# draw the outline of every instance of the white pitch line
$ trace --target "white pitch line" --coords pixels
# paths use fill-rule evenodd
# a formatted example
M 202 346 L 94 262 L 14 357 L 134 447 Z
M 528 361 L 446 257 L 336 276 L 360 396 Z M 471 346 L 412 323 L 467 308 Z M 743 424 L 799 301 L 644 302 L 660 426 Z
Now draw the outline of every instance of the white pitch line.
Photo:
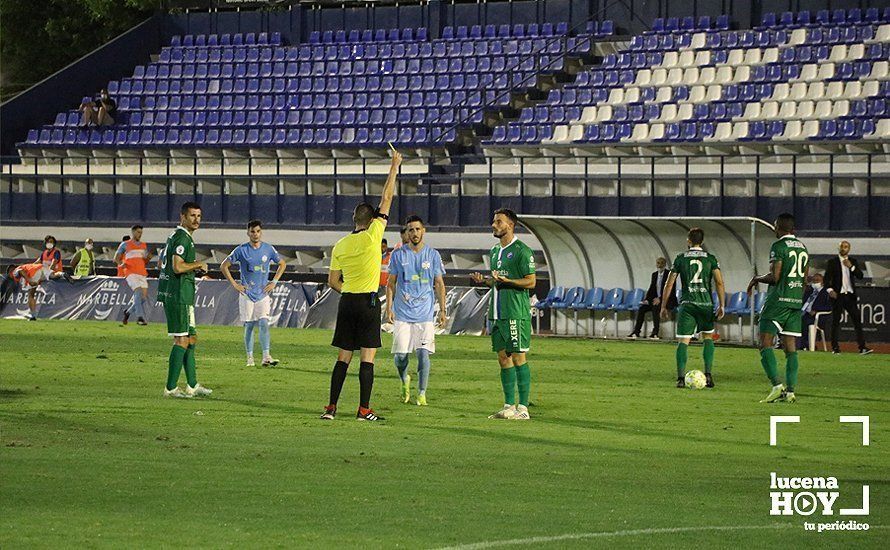
M 523 545 L 595 538 L 621 537 L 645 535 L 670 534 L 707 531 L 729 531 L 767 529 L 782 529 L 794 526 L 789 524 L 772 524 L 768 525 L 732 526 L 675 527 L 671 528 L 653 528 L 617 531 L 567 534 L 552 536 L 542 536 L 519 539 L 502 540 L 481 542 L 445 547 L 441 547 L 437 550 L 475 550 L 516 545 Z

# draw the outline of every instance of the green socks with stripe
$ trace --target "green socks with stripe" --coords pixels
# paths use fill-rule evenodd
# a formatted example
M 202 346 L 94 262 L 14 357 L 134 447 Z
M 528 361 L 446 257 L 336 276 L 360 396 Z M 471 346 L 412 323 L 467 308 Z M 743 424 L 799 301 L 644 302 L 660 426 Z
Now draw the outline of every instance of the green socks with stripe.
M 518 388 L 519 400 L 519 405 L 528 406 L 529 402 L 530 386 L 531 384 L 530 369 L 527 363 L 515 367 Z
M 773 386 L 779 385 L 777 361 L 774 352 L 773 348 L 765 348 L 760 351 L 761 357 L 761 363 L 766 374 Z
M 705 373 L 710 374 L 712 369 L 713 362 L 715 350 L 715 346 L 713 340 L 710 338 L 703 338 L 703 358 L 705 369 Z
M 178 380 L 184 363 L 184 358 L 186 353 L 186 349 L 177 345 L 173 345 L 169 356 L 168 367 L 168 376 L 166 386 L 166 390 L 172 390 L 177 387 Z
M 786 360 L 786 390 L 793 393 L 794 389 L 797 384 L 799 364 L 798 359 L 798 353 L 796 352 L 785 352 Z
M 185 351 L 183 364 L 186 375 L 188 386 L 194 388 L 197 384 L 196 371 L 195 348 L 195 344 L 189 344 L 187 349 Z
M 517 368 L 512 366 L 508 368 L 500 368 L 500 374 L 504 395 L 504 404 L 516 405 L 516 398 L 515 393 L 517 378 Z
M 682 379 L 684 376 L 687 362 L 688 354 L 688 345 L 682 342 L 678 344 L 676 351 L 677 377 Z

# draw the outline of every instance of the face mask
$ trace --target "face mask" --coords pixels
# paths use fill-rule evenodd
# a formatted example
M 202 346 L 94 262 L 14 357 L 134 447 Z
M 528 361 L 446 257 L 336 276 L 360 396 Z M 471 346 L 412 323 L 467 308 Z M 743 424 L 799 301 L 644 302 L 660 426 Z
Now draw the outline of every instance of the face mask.
M 54 243 L 52 242 L 47 242 L 45 245 L 46 249 L 49 250 L 53 249 L 54 247 Z
M 91 251 L 93 248 L 93 244 L 86 244 L 85 247 L 86 250 Z
M 814 283 L 810 286 L 812 286 L 814 290 L 818 291 L 822 289 L 823 286 L 822 283 Z

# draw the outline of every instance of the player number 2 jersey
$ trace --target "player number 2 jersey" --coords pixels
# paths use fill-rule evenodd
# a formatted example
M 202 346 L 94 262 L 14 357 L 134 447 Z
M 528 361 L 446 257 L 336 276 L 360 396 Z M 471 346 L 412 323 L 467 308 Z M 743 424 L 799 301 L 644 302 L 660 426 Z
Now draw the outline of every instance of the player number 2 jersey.
M 508 279 L 520 279 L 535 273 L 535 264 L 532 250 L 516 238 L 504 248 L 499 243 L 490 250 L 490 265 L 492 271 L 496 271 Z M 489 320 L 514 319 L 531 319 L 529 290 L 510 288 L 499 288 L 496 284 L 492 289 L 489 310 Z
M 678 274 L 682 286 L 681 291 L 680 304 L 691 304 L 708 306 L 713 304 L 711 285 L 713 271 L 720 268 L 716 257 L 698 247 L 693 247 L 675 257 L 671 271 Z
M 778 282 L 770 286 L 764 304 L 777 305 L 791 309 L 801 309 L 803 301 L 803 295 L 805 287 L 805 280 L 809 257 L 806 246 L 793 235 L 786 235 L 773 243 L 770 250 L 770 264 L 777 261 L 782 261 L 782 268 Z
M 191 234 L 184 228 L 179 226 L 168 238 L 165 245 L 158 283 L 158 301 L 167 304 L 173 304 L 194 305 L 195 291 L 195 272 L 191 271 L 186 273 L 176 274 L 173 268 L 173 256 L 179 256 L 187 263 L 195 262 L 195 248 Z

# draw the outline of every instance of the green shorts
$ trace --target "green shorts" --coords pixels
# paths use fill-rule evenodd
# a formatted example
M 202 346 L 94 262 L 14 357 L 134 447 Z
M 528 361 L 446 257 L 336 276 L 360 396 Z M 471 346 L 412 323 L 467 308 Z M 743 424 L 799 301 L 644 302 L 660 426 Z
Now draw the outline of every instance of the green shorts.
M 531 331 L 531 319 L 506 319 L 504 320 L 496 320 L 490 322 L 490 332 L 492 343 L 492 350 L 498 352 L 503 350 L 509 353 L 523 353 L 529 351 L 530 347 Z
M 702 305 L 688 303 L 679 305 L 676 324 L 676 338 L 690 338 L 699 332 L 706 334 L 713 333 L 714 329 L 715 314 L 712 305 Z
M 759 329 L 761 333 L 778 334 L 797 337 L 802 336 L 802 313 L 800 308 L 790 308 L 783 306 L 771 304 L 766 304 L 762 310 L 759 322 Z
M 185 304 L 167 304 L 165 303 L 163 307 L 167 323 L 168 335 L 173 336 L 189 336 L 196 335 L 194 306 Z

